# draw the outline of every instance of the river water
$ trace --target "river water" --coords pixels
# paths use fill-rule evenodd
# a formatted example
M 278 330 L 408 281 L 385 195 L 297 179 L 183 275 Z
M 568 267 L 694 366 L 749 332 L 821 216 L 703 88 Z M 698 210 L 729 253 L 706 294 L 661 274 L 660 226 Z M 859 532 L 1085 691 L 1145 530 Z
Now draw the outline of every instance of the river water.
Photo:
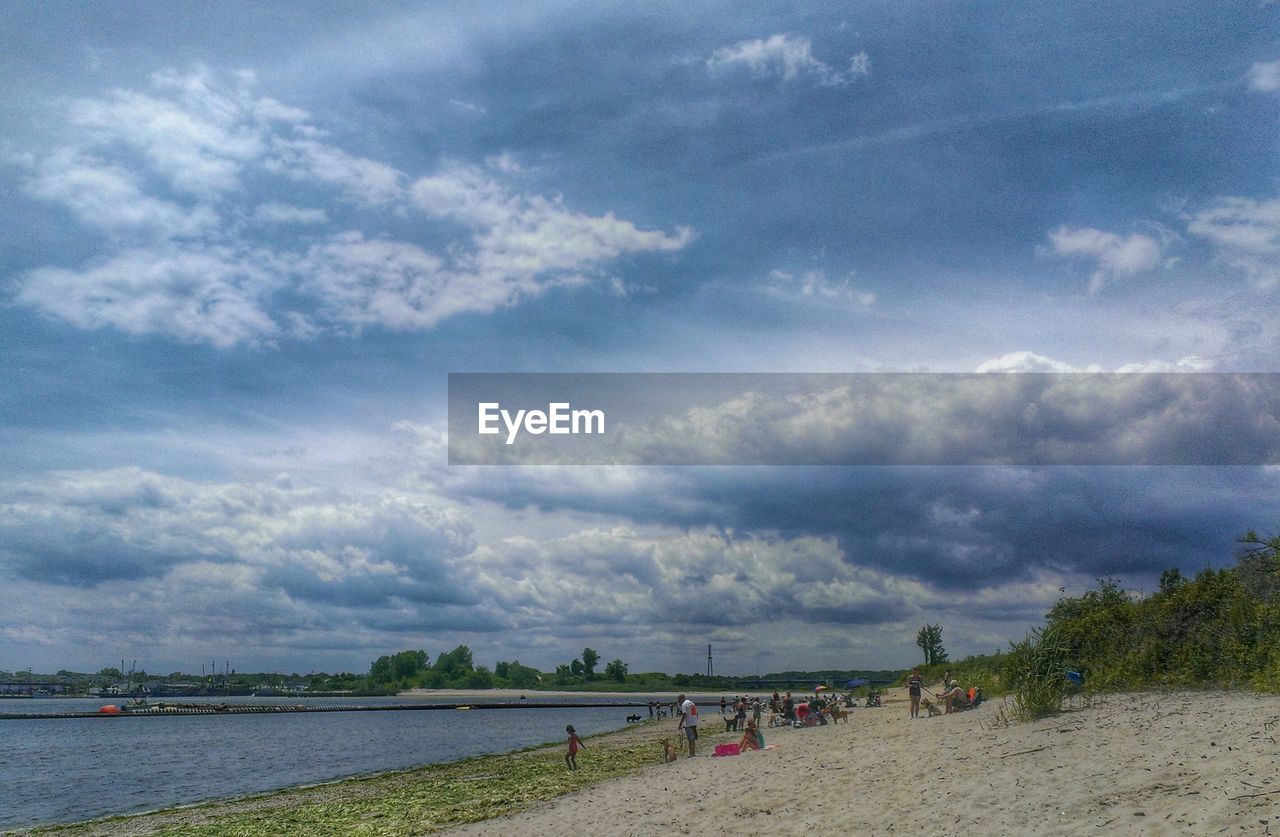
M 619 707 L 579 708 L 253 714 L 166 717 L 23 720 L 0 720 L 0 831 L 159 808 L 461 758 L 563 740 L 565 726 L 572 723 L 581 736 L 625 727 L 627 714 L 648 715 L 644 708 Z M 107 701 L 99 699 L 42 699 L 0 700 L 0 711 L 31 713 L 95 711 Z M 414 703 L 410 698 L 327 699 L 284 698 L 233 698 L 233 703 L 344 704 Z M 596 698 L 543 698 L 532 692 L 529 699 L 547 703 Z M 453 699 L 420 698 L 423 703 L 457 702 Z M 626 701 L 648 701 L 652 696 L 638 695 Z

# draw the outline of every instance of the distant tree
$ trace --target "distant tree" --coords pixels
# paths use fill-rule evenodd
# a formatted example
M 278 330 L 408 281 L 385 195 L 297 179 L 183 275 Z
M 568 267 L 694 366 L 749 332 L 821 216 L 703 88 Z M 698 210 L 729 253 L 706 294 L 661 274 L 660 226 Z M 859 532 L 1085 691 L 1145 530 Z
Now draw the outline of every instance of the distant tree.
M 598 652 L 588 646 L 583 650 L 581 658 L 585 675 L 589 678 L 593 676 L 595 668 L 600 659 Z
M 427 668 L 428 656 L 426 652 L 421 650 L 405 650 L 392 655 L 381 656 L 370 665 L 369 680 L 374 684 L 402 683 L 414 680 Z
M 469 675 L 474 666 L 472 653 L 466 645 L 460 645 L 451 651 L 439 655 L 433 668 L 447 678 L 451 678 Z
M 111 667 L 101 669 L 98 673 L 99 676 L 105 678 L 115 680 L 123 679 L 124 675 L 118 668 Z
M 1280 600 L 1280 536 L 1262 537 L 1250 530 L 1241 540 L 1245 547 L 1238 561 L 1237 570 L 1244 588 L 1263 602 L 1272 602 Z
M 615 659 L 607 664 L 605 668 L 605 675 L 610 678 L 620 683 L 625 681 L 629 667 L 620 659 Z
M 506 665 L 506 673 L 504 677 L 507 685 L 513 688 L 531 688 L 539 682 L 541 676 L 539 670 L 520 664 L 517 660 Z
M 1167 594 L 1171 593 L 1181 586 L 1186 583 L 1186 578 L 1182 576 L 1181 571 L 1177 568 L 1172 568 L 1162 571 L 1159 583 L 1161 593 Z
M 922 649 L 925 665 L 947 662 L 948 656 L 942 644 L 942 628 L 940 624 L 931 625 L 926 623 L 917 634 L 916 644 Z
M 582 662 L 576 658 L 569 663 L 570 673 L 576 676 L 582 676 L 585 672 L 585 668 Z

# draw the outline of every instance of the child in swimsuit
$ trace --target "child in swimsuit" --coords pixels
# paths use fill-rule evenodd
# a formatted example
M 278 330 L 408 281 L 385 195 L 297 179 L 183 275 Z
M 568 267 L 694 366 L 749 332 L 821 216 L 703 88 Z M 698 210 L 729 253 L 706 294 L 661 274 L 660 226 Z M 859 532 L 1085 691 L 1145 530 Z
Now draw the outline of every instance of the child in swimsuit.
M 565 730 L 568 734 L 568 751 L 565 757 L 566 763 L 570 770 L 577 771 L 576 754 L 580 748 L 585 748 L 572 725 L 568 725 Z

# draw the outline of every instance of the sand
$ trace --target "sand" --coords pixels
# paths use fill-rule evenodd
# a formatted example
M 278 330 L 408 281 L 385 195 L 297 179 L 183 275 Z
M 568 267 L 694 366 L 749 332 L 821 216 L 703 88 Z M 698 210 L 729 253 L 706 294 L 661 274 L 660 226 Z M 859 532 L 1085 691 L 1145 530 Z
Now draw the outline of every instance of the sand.
M 1051 718 L 1025 724 L 1003 722 L 998 700 L 966 713 L 910 720 L 903 690 L 893 690 L 882 708 L 854 710 L 848 724 L 800 730 L 766 729 L 767 742 L 777 748 L 723 759 L 705 755 L 650 767 L 636 775 L 612 780 L 514 815 L 454 829 L 457 834 L 811 834 L 821 832 L 836 834 L 1271 834 L 1280 834 L 1280 698 L 1231 692 L 1173 692 L 1105 696 Z M 708 706 L 703 717 L 721 730 L 718 713 Z

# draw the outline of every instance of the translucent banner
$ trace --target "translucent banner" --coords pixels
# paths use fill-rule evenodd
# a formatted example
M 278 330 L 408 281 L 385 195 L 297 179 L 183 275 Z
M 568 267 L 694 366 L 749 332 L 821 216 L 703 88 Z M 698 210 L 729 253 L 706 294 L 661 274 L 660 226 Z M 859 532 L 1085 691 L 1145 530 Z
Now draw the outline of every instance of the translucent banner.
M 878 373 L 836 374 L 622 373 L 522 374 L 456 373 L 449 375 L 448 451 L 452 465 L 1258 465 L 1280 463 L 1280 373 L 1039 373 L 1005 374 Z

